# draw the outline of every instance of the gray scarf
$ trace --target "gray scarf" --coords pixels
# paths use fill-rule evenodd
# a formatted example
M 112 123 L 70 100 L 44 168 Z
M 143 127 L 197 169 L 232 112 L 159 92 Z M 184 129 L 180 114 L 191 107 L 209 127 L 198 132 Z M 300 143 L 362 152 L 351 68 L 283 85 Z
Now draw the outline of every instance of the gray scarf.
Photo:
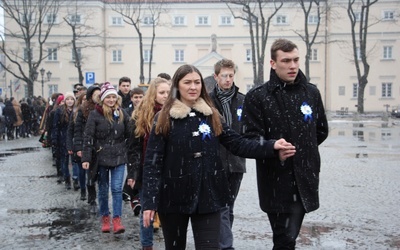
M 231 89 L 227 91 L 225 91 L 219 88 L 218 84 L 216 87 L 217 97 L 220 101 L 222 105 L 223 110 L 223 114 L 222 114 L 225 119 L 228 126 L 231 126 L 232 122 L 232 114 L 230 108 L 230 104 L 232 99 L 235 94 L 235 88 L 233 84 L 231 88 Z

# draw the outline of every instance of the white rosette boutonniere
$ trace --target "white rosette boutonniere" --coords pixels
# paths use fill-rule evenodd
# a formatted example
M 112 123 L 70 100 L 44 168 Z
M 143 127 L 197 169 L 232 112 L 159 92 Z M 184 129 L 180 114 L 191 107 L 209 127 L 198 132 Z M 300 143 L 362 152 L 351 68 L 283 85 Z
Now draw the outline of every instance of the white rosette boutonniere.
M 311 107 L 306 103 L 308 102 L 303 102 L 300 108 L 300 109 L 304 116 L 304 121 L 308 121 L 309 120 L 311 121 L 313 119 L 312 116 L 312 111 Z
M 117 110 L 114 110 L 113 115 L 114 120 L 117 121 L 119 118 L 119 109 L 115 109 Z
M 204 141 L 207 136 L 210 140 L 211 138 L 211 129 L 209 125 L 204 121 L 202 121 L 199 126 L 199 131 L 202 135 L 202 141 L 203 139 Z
M 237 113 L 238 121 L 241 121 L 242 113 L 242 106 L 239 106 L 237 110 Z

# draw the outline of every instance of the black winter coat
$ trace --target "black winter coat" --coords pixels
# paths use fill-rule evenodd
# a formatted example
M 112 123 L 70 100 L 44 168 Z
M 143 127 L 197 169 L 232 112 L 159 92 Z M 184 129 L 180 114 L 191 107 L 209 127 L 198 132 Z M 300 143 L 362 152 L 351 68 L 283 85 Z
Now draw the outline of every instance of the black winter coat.
M 143 210 L 157 210 L 162 213 L 200 214 L 216 212 L 231 202 L 233 197 L 229 197 L 229 190 L 227 176 L 221 162 L 219 147 L 221 143 L 232 152 L 243 157 L 256 158 L 277 157 L 276 153 L 273 147 L 275 141 L 247 140 L 224 124 L 221 136 L 215 137 L 212 130 L 208 133 L 201 133 L 200 125 L 204 122 L 203 127 L 209 127 L 212 110 L 201 97 L 192 109 L 176 99 L 169 112 L 170 116 L 171 128 L 167 138 L 160 134 L 155 134 L 153 126 L 147 146 L 144 164 L 142 189 L 143 195 L 142 206 Z
M 242 117 L 242 112 L 245 95 L 239 92 L 239 88 L 234 85 L 233 86 L 235 89 L 235 94 L 232 98 L 230 105 L 230 109 L 232 114 L 232 123 L 230 127 L 238 133 L 241 133 Z M 234 155 L 221 145 L 220 152 L 222 163 L 227 171 L 231 173 L 246 173 L 246 159 L 241 157 L 236 156 Z M 214 89 L 210 94 L 211 99 L 212 99 L 214 104 L 220 113 L 223 114 L 223 108 L 221 102 L 217 96 L 217 91 L 215 87 Z
M 122 109 L 123 115 L 123 120 L 119 119 L 118 121 L 109 122 L 104 116 L 100 107 L 90 112 L 85 128 L 83 149 L 82 162 L 89 162 L 91 167 L 92 165 L 93 154 L 96 153 L 97 163 L 98 166 L 109 167 L 115 167 L 127 163 L 127 148 L 126 141 L 130 134 L 128 127 L 129 117 L 127 113 Z
M 51 131 L 51 137 L 52 145 L 55 146 L 61 155 L 65 155 L 68 154 L 67 149 L 67 134 L 68 130 L 69 122 L 72 118 L 72 112 L 71 110 L 68 114 L 68 121 L 64 115 L 64 111 L 65 107 L 61 106 L 62 107 L 57 108 L 54 114 L 52 130 Z
M 5 104 L 5 106 L 3 110 L 3 115 L 5 118 L 5 124 L 8 126 L 12 126 L 17 120 L 17 116 L 15 110 L 11 101 L 6 101 Z
M 301 202 L 307 212 L 315 210 L 319 207 L 319 198 L 318 193 L 320 165 L 320 158 L 318 147 L 328 136 L 328 125 L 323 104 L 318 90 L 315 85 L 308 83 L 304 75 L 300 70 L 294 84 L 288 86 L 280 80 L 273 69 L 271 69 L 270 81 L 261 86 L 253 89 L 246 94 L 243 115 L 244 132 L 247 136 L 258 137 L 263 136 L 266 140 L 284 138 L 296 147 L 296 154 L 285 161 L 283 166 L 279 159 L 257 160 L 257 171 L 258 189 L 261 209 L 266 212 L 291 212 L 295 202 Z M 312 110 L 312 119 L 303 113 L 300 108 L 307 104 Z

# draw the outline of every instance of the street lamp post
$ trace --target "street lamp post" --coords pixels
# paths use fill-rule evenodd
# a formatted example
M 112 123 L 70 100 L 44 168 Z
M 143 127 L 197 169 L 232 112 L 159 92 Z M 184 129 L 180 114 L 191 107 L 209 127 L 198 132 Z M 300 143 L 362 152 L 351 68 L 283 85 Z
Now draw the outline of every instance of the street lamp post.
M 44 97 L 44 81 L 45 69 L 43 68 L 40 69 L 41 81 L 42 93 L 42 97 Z M 47 81 L 50 81 L 52 73 L 49 71 L 46 73 L 47 77 Z M 37 76 L 38 74 L 36 71 L 35 73 L 35 77 L 37 80 Z

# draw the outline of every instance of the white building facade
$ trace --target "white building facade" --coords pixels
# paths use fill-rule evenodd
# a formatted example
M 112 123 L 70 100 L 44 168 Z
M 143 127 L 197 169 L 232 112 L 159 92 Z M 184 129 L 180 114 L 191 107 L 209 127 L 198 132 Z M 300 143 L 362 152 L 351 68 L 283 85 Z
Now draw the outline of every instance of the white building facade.
M 172 75 L 181 64 L 192 64 L 199 68 L 205 78 L 212 75 L 214 63 L 222 58 L 232 59 L 237 65 L 235 83 L 244 94 L 253 86 L 253 73 L 250 36 L 248 23 L 241 19 L 235 19 L 227 5 L 218 1 L 164 1 L 159 23 L 156 27 L 152 61 L 151 78 L 162 72 Z M 140 73 L 140 56 L 138 35 L 133 26 L 124 22 L 124 17 L 113 9 L 112 1 L 93 1 L 76 1 L 80 4 L 76 10 L 67 2 L 62 5 L 57 15 L 47 18 L 55 18 L 56 22 L 45 45 L 45 52 L 50 54 L 39 67 L 52 72 L 50 81 L 45 80 L 43 87 L 44 96 L 47 97 L 56 92 L 72 91 L 72 86 L 79 81 L 70 42 L 72 38 L 71 28 L 66 24 L 63 18 L 73 18 L 98 33 L 85 38 L 85 42 L 78 42 L 79 52 L 82 59 L 82 73 L 94 73 L 95 82 L 110 82 L 117 86 L 119 77 L 126 76 L 131 78 L 133 87 L 138 86 Z M 347 0 L 327 0 L 321 9 L 324 13 L 319 32 L 312 49 L 310 61 L 310 81 L 318 86 L 327 110 L 332 111 L 346 108 L 350 111 L 356 111 L 358 85 L 352 53 L 350 23 L 347 13 Z M 364 96 L 364 108 L 366 112 L 379 112 L 400 104 L 400 62 L 398 61 L 400 44 L 400 0 L 380 0 L 370 8 L 370 23 L 367 47 L 370 70 Z M 269 48 L 276 38 L 286 38 L 298 44 L 300 54 L 300 66 L 304 73 L 305 45 L 298 34 L 304 32 L 304 15 L 297 1 L 284 1 L 283 6 L 271 20 L 264 65 L 265 81 L 269 80 L 270 58 Z M 144 83 L 148 83 L 149 73 L 148 67 L 151 50 L 152 28 L 149 8 L 143 6 L 140 30 L 143 39 Z M 26 96 L 26 84 L 15 79 L 11 74 L 5 73 L 0 83 L 0 87 L 13 89 L 13 95 L 19 99 Z M 24 54 L 23 43 L 14 39 L 6 37 L 6 46 Z M 314 11 L 308 21 L 310 32 L 314 31 L 317 20 Z M 39 96 L 42 92 L 40 73 L 39 78 L 34 85 L 34 95 Z M 16 25 L 5 15 L 5 27 L 12 30 Z M 272 8 L 272 4 L 266 4 L 265 9 Z M 12 68 L 12 64 L 5 61 Z

